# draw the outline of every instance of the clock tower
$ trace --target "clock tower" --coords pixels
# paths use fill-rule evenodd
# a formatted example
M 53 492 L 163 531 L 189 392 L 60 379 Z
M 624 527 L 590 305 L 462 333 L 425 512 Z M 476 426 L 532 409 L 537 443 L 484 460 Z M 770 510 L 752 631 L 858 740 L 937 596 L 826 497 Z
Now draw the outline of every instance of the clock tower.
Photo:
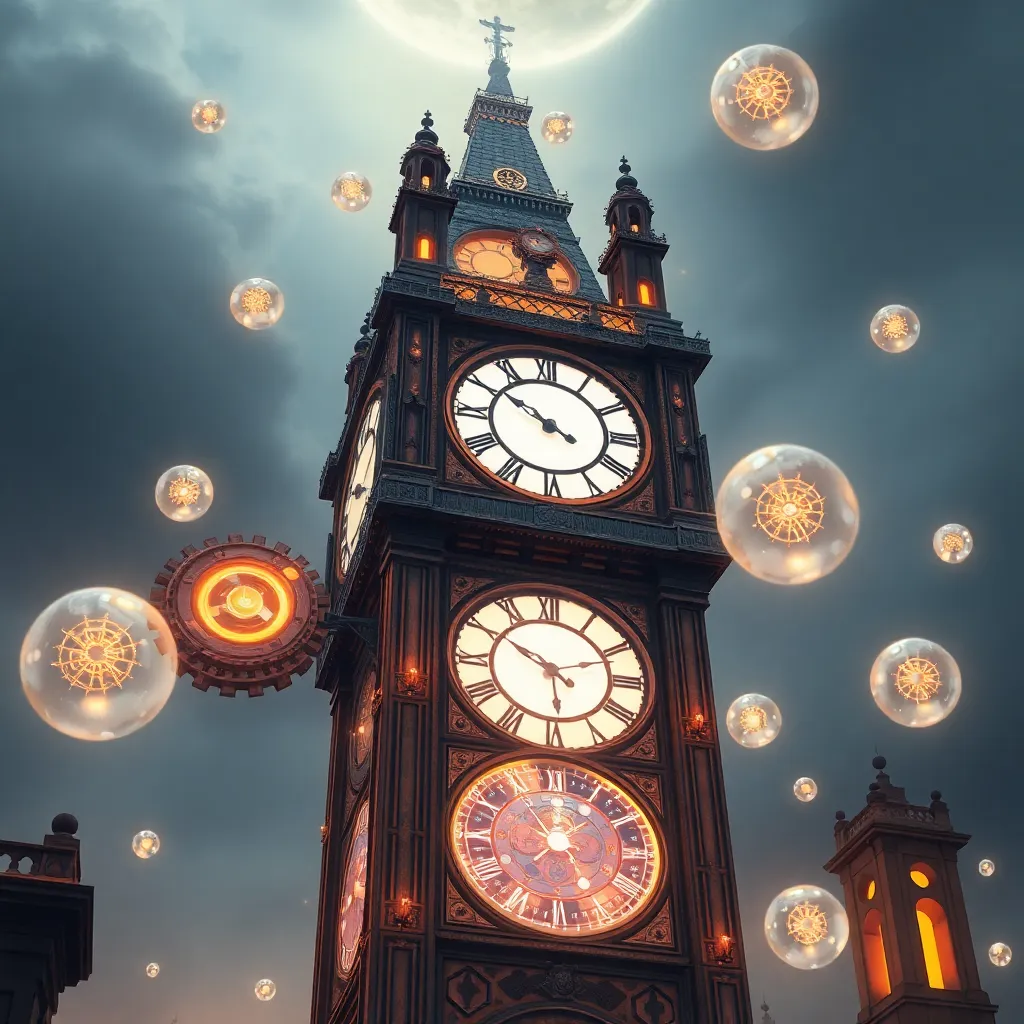
M 348 418 L 339 443 L 324 465 L 320 493 L 336 510 L 328 552 L 331 636 L 319 659 L 317 686 L 331 694 L 333 727 L 312 1013 L 316 1024 L 751 1024 L 704 619 L 710 590 L 729 562 L 715 529 L 707 452 L 696 416 L 693 385 L 710 359 L 707 340 L 688 336 L 668 311 L 660 265 L 669 246 L 650 227 L 652 208 L 624 161 L 607 216 L 611 239 L 599 266 L 617 294 L 609 302 L 567 221 L 572 206 L 552 185 L 530 135 L 531 107 L 509 87 L 505 24 L 494 18 L 489 84 L 474 97 L 465 126 L 469 144 L 454 180 L 428 114 L 407 153 L 391 229 L 396 234 L 395 269 L 384 276 L 348 371 Z

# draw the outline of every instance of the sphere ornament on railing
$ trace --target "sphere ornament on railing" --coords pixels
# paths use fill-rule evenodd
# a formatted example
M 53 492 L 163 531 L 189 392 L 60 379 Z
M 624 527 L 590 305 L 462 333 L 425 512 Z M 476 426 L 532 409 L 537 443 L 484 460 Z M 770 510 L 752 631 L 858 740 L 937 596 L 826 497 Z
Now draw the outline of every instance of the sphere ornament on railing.
M 226 123 L 226 112 L 222 104 L 215 100 L 208 99 L 199 101 L 192 107 L 191 118 L 193 126 L 202 133 L 211 134 L 220 131 Z
M 934 725 L 946 718 L 955 708 L 961 696 L 962 684 L 959 668 L 954 658 L 940 645 L 922 638 L 906 638 L 890 644 L 878 655 L 870 671 L 870 686 L 873 699 L 886 716 L 901 725 L 912 728 L 922 728 Z
M 32 708 L 49 725 L 74 739 L 104 741 L 129 735 L 152 720 L 166 704 L 175 685 L 178 657 L 172 632 L 160 612 L 138 596 L 112 587 L 96 587 L 73 591 L 56 600 L 38 616 L 24 637 L 20 657 L 20 673 L 24 692 Z
M 569 114 L 559 111 L 554 111 L 544 116 L 541 125 L 541 134 L 545 141 L 554 144 L 562 144 L 568 141 L 572 136 L 574 128 L 573 120 Z
M 151 859 L 159 852 L 161 844 L 159 837 L 156 833 L 150 830 L 141 830 L 132 837 L 132 850 L 136 857 L 146 860 Z
M 952 564 L 958 564 L 966 559 L 973 549 L 974 543 L 972 533 L 965 527 L 956 523 L 949 523 L 940 527 L 933 536 L 933 549 L 938 557 L 943 561 Z
M 318 575 L 305 558 L 289 556 L 289 546 L 279 543 L 270 548 L 262 535 L 246 542 L 241 535 L 229 535 L 227 542 L 207 539 L 200 550 L 190 546 L 182 550 L 182 559 L 170 559 L 158 577 L 150 598 L 166 617 L 179 648 L 179 674 L 191 674 L 196 689 L 218 688 L 222 696 L 233 696 L 240 690 L 257 697 L 268 687 L 280 690 L 290 685 L 292 676 L 307 672 L 326 639 L 326 627 L 321 623 L 329 602 Z
M 912 309 L 900 304 L 892 304 L 879 309 L 871 320 L 869 331 L 872 341 L 882 350 L 891 353 L 898 353 L 906 351 L 916 343 L 920 335 L 921 325 L 919 319 Z
M 156 483 L 155 496 L 157 507 L 168 518 L 178 522 L 190 522 L 198 519 L 208 511 L 212 504 L 214 496 L 214 490 L 211 478 L 201 469 L 191 465 L 185 464 L 171 467 L 161 474 Z
M 808 777 L 801 777 L 794 782 L 793 787 L 794 794 L 799 801 L 806 803 L 813 801 L 816 797 L 818 793 L 818 787 L 815 781 Z
M 768 745 L 778 736 L 782 722 L 781 711 L 775 702 L 762 694 L 748 693 L 733 701 L 726 714 L 726 728 L 730 736 L 739 744 L 750 749 L 755 749 Z
M 358 212 L 364 209 L 371 200 L 373 192 L 371 184 L 368 178 L 354 171 L 342 173 L 334 182 L 331 191 L 332 200 L 338 208 L 345 212 Z
M 778 444 L 759 449 L 735 464 L 724 479 L 716 498 L 716 515 L 719 532 L 727 551 L 743 569 L 766 582 L 788 585 L 809 583 L 831 572 L 843 562 L 855 542 L 859 526 L 859 504 L 850 483 L 839 467 L 820 453 L 798 445 Z
M 154 961 L 146 965 L 145 972 L 148 978 L 152 979 L 157 977 L 160 972 L 160 965 Z
M 831 964 L 841 953 L 849 940 L 849 921 L 843 905 L 827 891 L 812 885 L 800 885 L 784 890 L 771 902 L 765 916 L 764 933 L 770 948 L 783 962 L 802 970 L 812 970 Z
M 277 991 L 277 985 L 270 979 L 261 979 L 256 984 L 254 989 L 257 999 L 261 1001 L 267 1002 L 273 999 Z
M 1012 958 L 1012 950 L 1006 943 L 1000 942 L 996 942 L 991 945 L 988 950 L 988 956 L 991 963 L 995 966 L 1000 967 L 1004 967 L 1008 966 Z
M 808 130 L 817 113 L 819 97 L 817 81 L 811 68 L 799 55 L 785 48 L 769 44 L 758 44 L 738 50 L 722 64 L 714 78 L 711 90 L 711 106 L 716 121 L 725 134 L 740 145 L 757 150 L 772 150 L 784 147 L 796 141 Z
M 273 281 L 257 277 L 240 282 L 231 293 L 229 305 L 233 317 L 241 325 L 251 330 L 262 330 L 270 327 L 277 323 L 284 311 L 285 302 L 283 293 Z
M 993 876 L 996 870 L 994 862 L 990 859 L 986 858 L 980 861 L 978 865 L 978 871 L 981 876 L 987 878 Z

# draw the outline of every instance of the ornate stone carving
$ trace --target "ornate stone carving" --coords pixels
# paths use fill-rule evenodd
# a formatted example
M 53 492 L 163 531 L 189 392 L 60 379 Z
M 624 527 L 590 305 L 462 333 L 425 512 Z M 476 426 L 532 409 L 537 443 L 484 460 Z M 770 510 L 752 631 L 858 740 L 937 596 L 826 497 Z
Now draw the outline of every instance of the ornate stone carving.
M 654 486 L 652 481 L 646 487 L 628 501 L 616 506 L 617 511 L 651 514 L 655 511 Z
M 448 752 L 448 783 L 449 787 L 472 766 L 481 762 L 489 756 L 486 752 L 465 750 L 451 747 Z
M 445 461 L 445 480 L 463 486 L 483 487 L 480 483 L 451 450 L 447 450 Z
M 451 924 L 494 929 L 494 925 L 479 915 L 460 895 L 449 878 L 447 882 L 446 905 L 446 921 Z
M 491 984 L 475 967 L 465 966 L 448 977 L 446 985 L 446 996 L 448 1003 L 464 1016 L 468 1016 L 489 1005 L 491 1001 Z
M 623 752 L 622 756 L 639 760 L 654 761 L 658 760 L 658 752 L 656 732 L 656 727 L 652 724 L 646 733 L 634 744 Z
M 624 1001 L 625 996 L 618 986 L 607 980 L 592 980 L 582 977 L 571 967 L 564 965 L 552 966 L 546 973 L 515 969 L 497 983 L 499 988 L 507 997 L 517 1001 L 528 995 L 544 995 L 552 999 L 590 1002 L 601 1007 L 616 1008 Z
M 637 787 L 656 807 L 659 811 L 663 811 L 661 784 L 660 779 L 656 776 L 633 772 L 623 772 L 624 776 L 633 782 Z
M 463 735 L 484 738 L 488 738 L 487 733 L 477 727 L 451 697 L 449 697 L 448 725 L 450 730 Z
M 678 1018 L 673 998 L 656 985 L 650 985 L 632 997 L 631 1005 L 634 1017 L 639 1024 L 676 1024 Z
M 666 902 L 657 915 L 647 926 L 638 933 L 624 940 L 626 943 L 656 945 L 670 947 L 674 945 L 669 901 Z
M 451 577 L 450 608 L 454 606 L 468 596 L 478 592 L 494 583 L 494 579 L 474 577 L 461 574 L 456 574 Z
M 451 338 L 449 345 L 449 365 L 469 354 L 483 347 L 485 343 L 479 339 L 456 336 Z
M 610 602 L 642 635 L 645 639 L 650 636 L 646 609 L 641 605 L 629 602 L 614 601 Z
M 642 377 L 636 370 L 619 368 L 609 367 L 610 372 L 636 397 L 641 404 L 644 402 L 645 395 Z

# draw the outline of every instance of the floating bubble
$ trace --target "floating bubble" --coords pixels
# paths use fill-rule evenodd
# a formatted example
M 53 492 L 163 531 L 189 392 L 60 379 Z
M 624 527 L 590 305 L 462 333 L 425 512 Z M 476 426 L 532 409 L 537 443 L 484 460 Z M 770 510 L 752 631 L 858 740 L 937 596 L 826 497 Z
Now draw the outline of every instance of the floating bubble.
M 216 133 L 222 129 L 226 122 L 226 113 L 222 104 L 215 100 L 201 100 L 192 107 L 191 118 L 193 126 L 199 131 L 206 134 Z
M 167 469 L 158 479 L 155 490 L 156 505 L 164 515 L 177 522 L 191 522 L 203 516 L 211 507 L 214 495 L 214 490 L 211 478 L 200 468 L 189 465 L 179 465 Z
M 841 903 L 826 890 L 810 885 L 801 885 L 785 889 L 772 901 L 765 916 L 764 933 L 770 948 L 781 959 L 793 967 L 804 970 L 813 970 L 830 964 L 841 954 L 849 939 L 849 924 L 846 912 Z
M 147 977 L 154 978 L 158 976 L 160 972 L 160 964 L 152 962 L 146 966 L 145 971 Z
M 806 777 L 802 777 L 797 779 L 793 786 L 793 792 L 797 799 L 802 802 L 809 802 L 814 800 L 818 793 L 818 789 L 817 785 L 813 779 Z
M 872 341 L 882 350 L 892 353 L 904 352 L 916 343 L 920 334 L 920 321 L 916 314 L 909 307 L 899 304 L 892 304 L 879 309 L 871 320 L 869 331 Z
M 781 713 L 776 703 L 764 695 L 753 693 L 748 693 L 734 700 L 727 711 L 726 720 L 726 728 L 732 738 L 742 746 L 753 749 L 765 746 L 773 741 L 781 730 L 782 718 Z
M 337 207 L 346 212 L 359 212 L 367 206 L 372 197 L 372 187 L 370 181 L 364 176 L 353 171 L 342 173 L 334 182 L 331 191 L 332 199 Z
M 117 588 L 96 587 L 73 591 L 56 600 L 37 617 L 25 635 L 20 654 L 20 670 L 23 689 L 32 708 L 48 725 L 73 738 L 97 742 L 128 736 L 152 720 L 169 700 L 176 679 L 177 651 L 169 626 L 157 610 L 139 597 Z
M 1011 962 L 1012 956 L 1012 950 L 1007 944 L 1000 942 L 996 942 L 989 947 L 988 956 L 993 965 L 1000 967 L 1005 967 Z
M 276 994 L 277 988 L 275 983 L 269 979 L 261 979 L 256 983 L 254 991 L 258 1000 L 263 1001 L 269 1001 L 273 999 Z
M 545 115 L 542 121 L 541 130 L 542 137 L 549 143 L 560 144 L 567 142 L 573 134 L 574 126 L 571 116 L 564 112 L 555 111 Z
M 967 528 L 959 524 L 950 523 L 938 528 L 933 537 L 933 548 L 936 554 L 942 561 L 952 564 L 957 564 L 965 560 L 970 554 L 973 549 L 973 536 Z
M 855 493 L 843 472 L 823 454 L 798 445 L 778 444 L 759 449 L 738 462 L 727 475 L 718 491 L 716 510 L 718 529 L 727 551 L 744 570 L 766 582 L 789 585 L 809 583 L 837 569 L 852 548 L 859 528 L 859 507 Z
M 142 859 L 150 859 L 158 853 L 161 845 L 159 837 L 156 833 L 148 830 L 142 830 L 135 835 L 132 840 L 132 849 L 136 856 Z
M 755 150 L 774 150 L 795 142 L 808 130 L 816 115 L 819 99 L 818 85 L 812 70 L 799 55 L 783 47 L 767 44 L 757 44 L 737 51 L 722 64 L 714 78 L 711 90 L 711 107 L 718 126 L 736 143 Z
M 984 877 L 991 877 L 995 872 L 995 865 L 993 861 L 987 858 L 980 861 L 978 867 L 979 874 L 980 874 Z
M 889 645 L 877 657 L 870 671 L 870 684 L 872 696 L 879 708 L 891 719 L 901 725 L 913 728 L 929 727 L 945 719 L 955 708 L 961 696 L 961 676 L 957 663 L 946 650 L 934 642 L 920 638 L 906 638 Z
M 269 280 L 260 278 L 252 278 L 239 283 L 231 293 L 229 304 L 233 316 L 238 323 L 251 330 L 261 330 L 273 326 L 280 318 L 284 310 L 284 295 L 275 283 Z

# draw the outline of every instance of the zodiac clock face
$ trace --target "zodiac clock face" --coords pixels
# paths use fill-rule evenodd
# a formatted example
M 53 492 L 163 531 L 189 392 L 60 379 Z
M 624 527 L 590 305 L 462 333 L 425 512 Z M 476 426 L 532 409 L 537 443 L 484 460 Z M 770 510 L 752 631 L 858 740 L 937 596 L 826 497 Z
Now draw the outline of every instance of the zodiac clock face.
M 350 782 L 354 785 L 360 785 L 368 768 L 373 738 L 374 716 L 373 704 L 376 691 L 377 682 L 375 673 L 371 672 L 364 681 L 359 691 L 353 715 L 352 735 L 350 742 Z
M 641 914 L 654 895 L 661 872 L 662 853 L 651 823 L 639 805 L 616 785 L 592 771 L 561 760 L 523 761 L 501 765 L 477 777 L 459 796 L 451 823 L 450 843 L 462 877 L 494 912 L 516 923 L 542 932 L 594 934 L 616 928 Z
M 553 747 L 582 748 L 605 745 L 630 730 L 645 712 L 650 700 L 651 678 L 640 645 L 625 625 L 608 609 L 572 591 L 538 585 L 496 591 L 475 601 L 460 617 L 451 631 L 449 645 L 450 671 L 466 699 L 493 725 L 522 741 Z
M 597 368 L 572 362 L 547 350 L 541 349 L 483 362 L 461 376 L 451 390 L 448 413 L 457 441 L 469 458 L 500 484 L 551 501 L 589 502 L 605 500 L 629 487 L 645 469 L 649 446 L 641 415 L 619 388 Z
M 342 978 L 348 978 L 354 964 L 363 927 L 367 869 L 368 839 L 368 803 L 364 801 L 357 816 L 355 828 L 351 838 L 345 864 L 338 920 L 337 953 L 337 973 Z
M 381 408 L 381 402 L 379 396 L 369 404 L 360 422 L 342 498 L 341 515 L 336 533 L 336 571 L 339 579 L 343 579 L 347 573 L 360 536 L 377 470 L 379 449 L 378 432 Z

